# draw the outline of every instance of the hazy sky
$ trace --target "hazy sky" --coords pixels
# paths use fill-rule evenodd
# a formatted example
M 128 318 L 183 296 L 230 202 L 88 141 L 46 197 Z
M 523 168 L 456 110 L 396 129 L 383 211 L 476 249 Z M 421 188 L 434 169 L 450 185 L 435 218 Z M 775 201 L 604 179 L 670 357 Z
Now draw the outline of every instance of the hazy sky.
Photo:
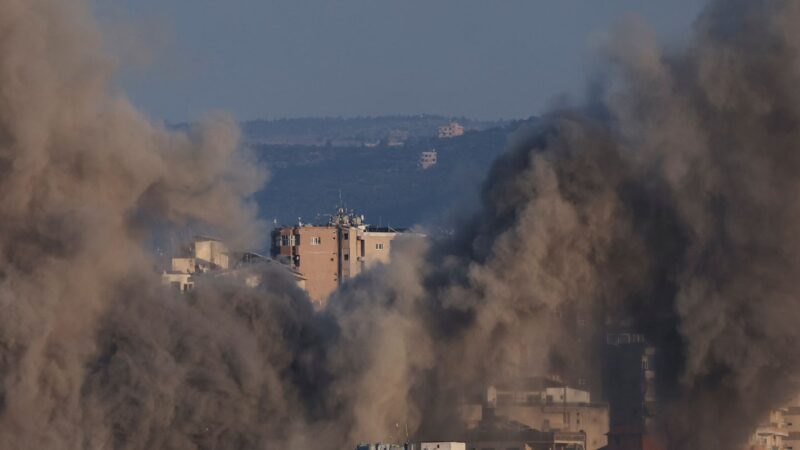
M 646 18 L 665 41 L 677 42 L 685 38 L 705 0 L 186 0 L 94 0 L 100 18 L 115 32 L 111 45 L 124 56 L 122 83 L 136 104 L 155 117 L 171 121 L 194 119 L 210 110 L 231 110 L 238 118 L 436 113 L 481 118 L 524 117 L 539 113 L 560 93 L 580 96 L 586 79 L 597 66 L 597 49 L 605 33 L 626 15 L 635 14 Z

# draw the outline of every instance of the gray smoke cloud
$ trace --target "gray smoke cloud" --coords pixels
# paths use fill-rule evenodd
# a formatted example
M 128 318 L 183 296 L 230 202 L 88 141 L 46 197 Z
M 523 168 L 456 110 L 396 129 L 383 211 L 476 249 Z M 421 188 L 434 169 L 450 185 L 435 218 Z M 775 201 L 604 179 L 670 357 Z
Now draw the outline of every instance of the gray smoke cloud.
M 136 297 L 152 295 L 158 280 L 140 239 L 147 231 L 147 217 L 158 217 L 178 225 L 199 222 L 212 226 L 237 245 L 255 244 L 264 233 L 253 206 L 242 200 L 261 186 L 265 177 L 236 152 L 238 132 L 231 118 L 214 119 L 185 134 L 170 133 L 144 119 L 111 85 L 114 62 L 103 54 L 102 41 L 92 23 L 88 3 L 80 1 L 0 1 L 0 234 L 0 422 L 0 448 L 107 448 L 92 436 L 110 433 L 112 423 L 99 430 L 106 420 L 93 405 L 88 365 L 105 344 L 97 339 L 108 314 Z
M 372 362 L 378 367 L 404 367 L 397 384 L 404 390 L 395 404 L 414 399 L 394 417 L 383 419 L 387 408 L 377 407 L 367 415 L 375 420 L 402 421 L 410 412 L 424 436 L 452 427 L 453 407 L 474 388 L 508 377 L 525 364 L 540 371 L 568 374 L 597 363 L 591 358 L 599 343 L 582 341 L 572 327 L 576 317 L 589 318 L 594 328 L 583 335 L 601 337 L 604 318 L 631 324 L 656 346 L 661 413 L 653 431 L 669 449 L 740 448 L 769 410 L 783 405 L 797 393 L 798 353 L 798 252 L 800 111 L 797 93 L 800 7 L 788 1 L 721 1 L 712 3 L 695 24 L 695 35 L 688 48 L 664 51 L 644 24 L 632 19 L 621 25 L 608 44 L 608 76 L 596 85 L 586 106 L 552 113 L 539 128 L 521 134 L 509 153 L 496 163 L 483 189 L 483 209 L 449 241 L 438 243 L 412 266 L 421 271 L 418 285 L 403 280 L 377 303 L 355 297 L 379 289 L 363 280 L 340 293 L 337 301 L 363 310 L 360 322 L 373 322 L 354 339 L 358 343 L 376 335 L 395 334 L 394 342 L 414 342 L 413 350 L 398 358 L 398 351 L 377 351 Z M 373 318 L 386 316 L 385 309 L 416 326 L 394 328 Z M 391 274 L 374 274 L 380 287 Z
M 215 116 L 188 133 L 171 132 L 149 122 L 113 87 L 114 61 L 105 54 L 87 2 L 79 0 L 0 0 L 0 309 L 0 449 L 176 449 L 350 448 L 355 442 L 455 436 L 460 427 L 457 407 L 490 384 L 531 372 L 568 374 L 596 369 L 596 340 L 607 316 L 633 323 L 657 348 L 662 414 L 656 430 L 670 449 L 734 448 L 766 413 L 796 391 L 799 328 L 796 324 L 800 244 L 795 228 L 800 214 L 798 64 L 800 6 L 788 1 L 720 1 L 712 4 L 697 21 L 695 36 L 687 48 L 665 53 L 642 24 L 629 20 L 608 44 L 610 68 L 585 106 L 552 113 L 538 127 L 520 132 L 484 182 L 482 208 L 452 236 L 399 246 L 392 262 L 354 280 L 334 295 L 327 310 L 316 314 L 305 295 L 281 272 L 267 267 L 251 269 L 264 275 L 262 285 L 252 290 L 233 278 L 202 278 L 193 293 L 179 297 L 161 285 L 145 243 L 159 227 L 201 226 L 212 230 L 236 248 L 256 246 L 265 231 L 249 198 L 267 179 L 238 144 L 238 132 L 230 118 Z M 587 334 L 573 333 L 570 324 L 586 321 Z

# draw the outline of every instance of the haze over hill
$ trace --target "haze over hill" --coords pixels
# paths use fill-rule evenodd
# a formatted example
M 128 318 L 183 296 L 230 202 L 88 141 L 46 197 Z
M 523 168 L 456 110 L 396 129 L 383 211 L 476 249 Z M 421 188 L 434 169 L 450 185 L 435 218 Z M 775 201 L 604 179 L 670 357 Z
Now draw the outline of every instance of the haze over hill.
M 390 116 L 386 117 L 350 119 L 313 118 L 247 122 L 242 125 L 246 140 L 255 149 L 259 159 L 267 164 L 271 172 L 271 181 L 256 195 L 264 218 L 281 224 L 323 221 L 341 202 L 365 216 L 369 223 L 402 227 L 407 227 L 422 222 L 438 222 L 452 210 L 471 204 L 477 200 L 479 180 L 483 179 L 491 163 L 506 147 L 508 136 L 520 123 L 474 121 L 458 118 L 467 130 L 464 135 L 451 138 L 436 138 L 437 127 L 448 123 L 453 119 L 437 116 Z M 420 153 L 432 149 L 438 152 L 438 163 L 425 171 L 419 167 Z M 408 136 L 403 145 L 392 145 L 387 138 L 393 130 L 401 130 Z

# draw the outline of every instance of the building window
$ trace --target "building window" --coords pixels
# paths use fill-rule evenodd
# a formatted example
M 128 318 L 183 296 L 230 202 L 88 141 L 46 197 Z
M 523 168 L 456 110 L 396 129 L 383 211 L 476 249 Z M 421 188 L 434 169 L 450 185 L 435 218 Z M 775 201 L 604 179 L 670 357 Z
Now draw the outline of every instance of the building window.
M 321 237 L 316 237 L 316 236 L 311 238 L 311 245 L 321 245 Z
M 347 232 L 343 233 L 343 239 L 347 240 L 348 238 L 349 240 L 349 234 L 350 233 Z
M 384 248 L 384 244 L 382 243 L 377 243 L 375 247 L 378 250 L 383 250 Z
M 344 260 L 347 261 L 349 260 L 349 254 L 344 254 Z
M 289 244 L 289 236 L 285 235 L 284 235 L 282 236 L 281 237 L 281 246 L 288 246 Z

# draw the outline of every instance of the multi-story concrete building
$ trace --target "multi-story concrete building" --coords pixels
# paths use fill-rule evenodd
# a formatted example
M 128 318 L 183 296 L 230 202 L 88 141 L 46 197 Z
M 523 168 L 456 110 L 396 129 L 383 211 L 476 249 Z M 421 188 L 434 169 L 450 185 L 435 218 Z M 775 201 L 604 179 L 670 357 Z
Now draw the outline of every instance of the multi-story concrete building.
M 661 448 L 660 444 L 648 432 L 650 423 L 657 413 L 657 405 L 655 391 L 654 348 L 647 343 L 643 335 L 621 328 L 607 332 L 606 339 L 604 376 L 605 382 L 604 393 L 610 409 L 610 430 L 608 436 L 608 450 L 644 450 Z
M 465 131 L 463 126 L 457 122 L 454 121 L 447 125 L 441 126 L 438 129 L 438 138 L 450 138 L 459 136 L 463 135 Z
M 787 435 L 783 440 L 785 450 L 800 450 L 800 396 L 792 400 L 783 412 L 785 428 Z
M 354 277 L 375 264 L 389 262 L 393 242 L 404 230 L 385 227 L 374 227 L 365 224 L 363 216 L 358 216 L 340 207 L 327 225 L 312 225 L 300 224 L 293 226 L 280 228 L 273 231 L 272 247 L 271 252 L 273 257 L 281 259 L 291 265 L 305 277 L 306 290 L 317 307 L 322 307 L 330 293 L 347 280 Z

